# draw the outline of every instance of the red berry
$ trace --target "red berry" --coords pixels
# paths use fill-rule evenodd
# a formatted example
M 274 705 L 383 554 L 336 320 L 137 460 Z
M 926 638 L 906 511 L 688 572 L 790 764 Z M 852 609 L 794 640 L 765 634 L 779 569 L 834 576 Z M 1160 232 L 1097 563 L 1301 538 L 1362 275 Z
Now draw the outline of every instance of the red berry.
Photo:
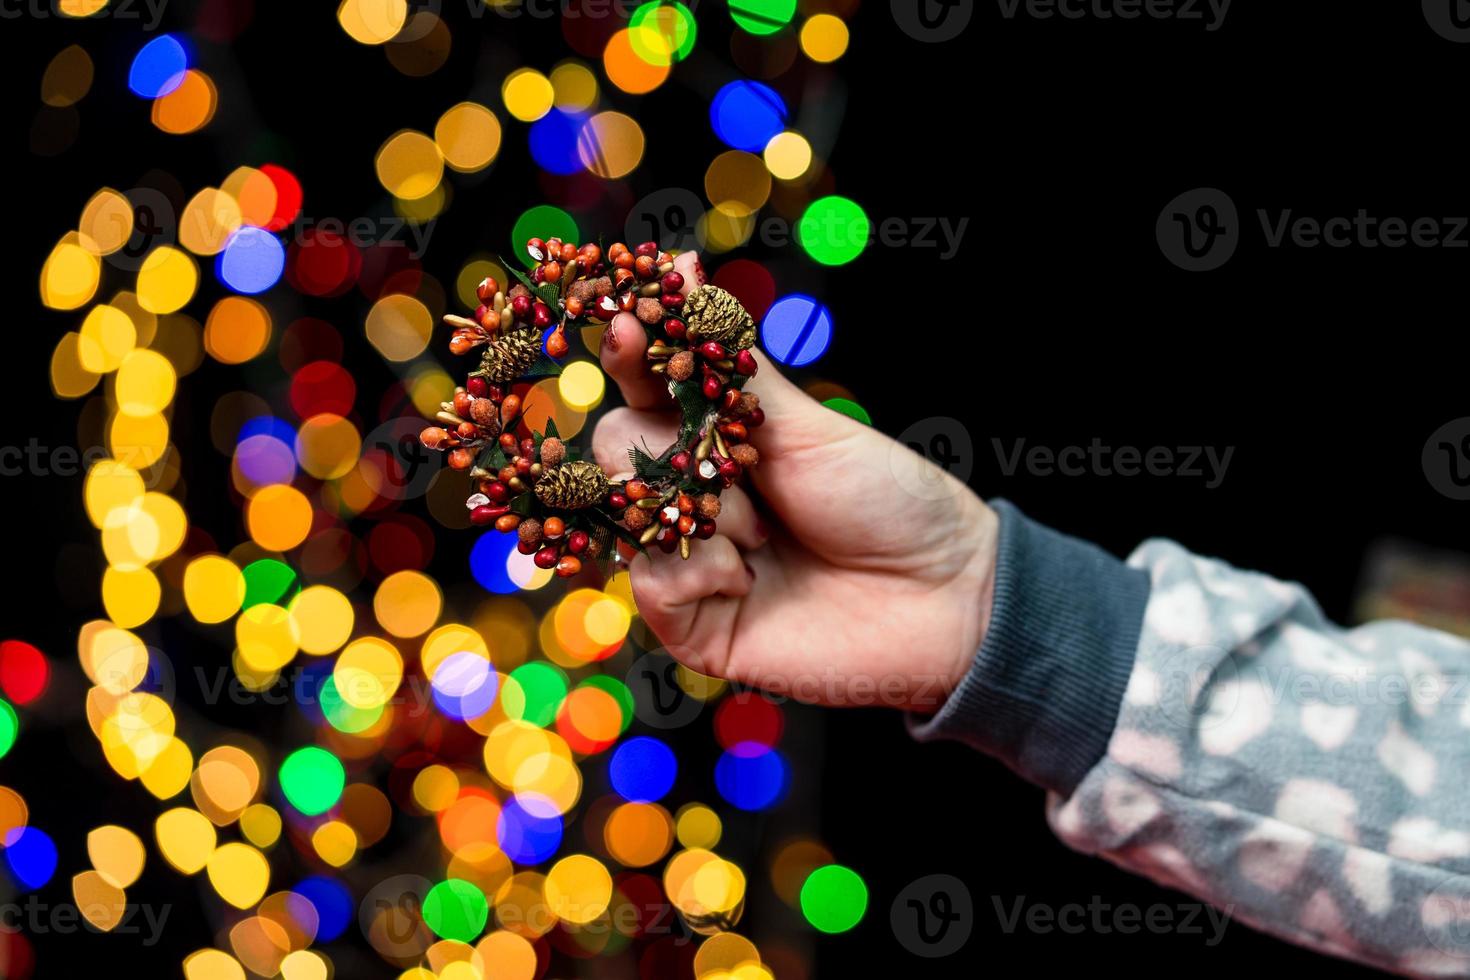
M 660 532 L 657 538 L 657 542 L 664 553 L 672 553 L 677 547 L 679 536 L 676 530 L 671 528 L 667 528 Z
M 531 238 L 527 243 L 527 252 L 531 258 L 539 263 L 545 260 L 546 256 L 546 243 L 542 240 L 538 238 Z
M 692 461 L 692 455 L 687 451 L 680 451 L 672 456 L 670 460 L 670 464 L 676 472 L 687 473 Z
M 470 422 L 463 422 L 456 428 L 456 435 L 462 440 L 470 440 L 478 437 L 478 430 L 474 424 Z
M 494 522 L 508 512 L 508 505 L 495 506 L 483 505 L 472 509 L 470 516 L 471 523 L 478 526 L 486 525 Z
M 740 474 L 740 465 L 729 459 L 724 459 L 718 465 L 718 473 L 722 479 L 733 480 L 737 478 Z
M 659 249 L 657 243 L 650 241 L 645 241 L 637 246 L 635 254 L 639 257 L 644 257 L 655 258 L 659 253 Z
M 488 385 L 485 397 L 490 398 L 492 402 L 499 403 L 504 400 L 504 390 L 502 386 L 497 384 Z
M 534 439 L 530 437 L 526 437 L 520 441 L 518 448 L 520 455 L 529 458 L 534 458 L 536 451 L 536 445 Z
M 699 345 L 697 349 L 700 355 L 708 360 L 715 361 L 723 360 L 727 357 L 727 353 L 724 347 L 715 341 L 709 341 Z
M 536 553 L 539 547 L 539 542 L 529 542 L 525 540 L 520 540 L 517 545 L 517 549 L 521 554 L 528 555 Z
M 514 465 L 517 475 L 522 476 L 529 475 L 532 464 L 531 458 L 521 456 L 516 458 Z
M 619 311 L 618 301 L 609 295 L 598 298 L 593 310 L 593 315 L 605 322 L 611 321 Z
M 523 320 L 531 315 L 533 307 L 533 301 L 530 296 L 523 294 L 516 296 L 512 299 L 510 304 L 514 318 L 518 320 Z
M 551 261 L 542 266 L 542 273 L 544 281 L 555 283 L 560 283 L 564 269 L 561 261 Z
M 570 578 L 580 573 L 582 569 L 582 564 L 580 559 L 573 555 L 566 555 L 555 563 L 556 574 L 560 577 L 565 578 Z
M 499 290 L 499 286 L 496 280 L 492 277 L 486 277 L 477 285 L 477 296 L 481 303 L 489 304 Z
M 738 442 L 742 442 L 746 440 L 748 435 L 745 425 L 738 423 L 723 423 L 718 426 L 720 433 Z
M 518 445 L 514 434 L 509 432 L 502 432 L 499 438 L 499 443 L 502 449 L 508 453 L 514 453 L 518 451 Z
M 736 372 L 747 377 L 757 374 L 758 365 L 752 352 L 747 349 L 738 352 L 735 357 L 734 362 Z
M 745 425 L 751 429 L 759 427 L 765 420 L 765 414 L 762 408 L 757 407 L 750 412 L 745 418 Z
M 483 491 L 490 500 L 500 503 L 508 501 L 510 497 L 509 490 L 503 482 L 497 480 L 491 482 L 485 486 Z
M 452 402 L 455 413 L 462 418 L 469 418 L 471 413 L 473 398 L 467 391 L 459 391 L 454 394 Z
M 660 295 L 660 304 L 667 310 L 676 310 L 683 306 L 684 300 L 684 295 L 677 293 L 666 293 Z
M 537 551 L 534 558 L 534 562 L 537 567 L 544 569 L 550 569 L 556 566 L 560 556 L 559 549 L 554 546 L 546 546 Z
M 487 397 L 489 387 L 487 383 L 483 378 L 477 377 L 470 377 L 466 383 L 466 388 L 469 395 L 476 398 L 480 398 Z
M 672 271 L 665 274 L 661 280 L 661 285 L 665 293 L 677 293 L 681 291 L 685 282 L 684 277 L 678 272 Z
M 569 344 L 563 330 L 559 328 L 549 335 L 547 339 L 546 350 L 549 356 L 556 358 L 565 357 L 569 351 Z
M 687 325 L 682 319 L 672 318 L 665 321 L 663 325 L 666 336 L 673 340 L 683 340 L 687 332 Z
M 543 534 L 546 539 L 553 540 L 560 538 L 565 531 L 565 524 L 562 518 L 552 516 L 546 519 L 543 523 Z
M 627 496 L 620 492 L 614 492 L 609 495 L 607 504 L 610 509 L 620 512 L 626 509 L 629 504 L 629 500 Z
M 654 279 L 657 274 L 657 264 L 653 256 L 641 255 L 635 260 L 634 271 L 638 279 L 646 282 Z
M 568 549 L 573 555 L 578 555 L 584 552 L 590 541 L 589 535 L 585 532 L 577 529 L 569 534 L 567 543 Z
M 694 533 L 696 526 L 696 521 L 692 516 L 684 515 L 678 519 L 677 528 L 680 534 L 686 537 Z
M 726 390 L 722 398 L 722 409 L 726 414 L 734 411 L 740 400 L 740 391 L 736 389 L 732 388 Z
M 533 325 L 538 328 L 544 329 L 552 324 L 553 318 L 550 308 L 544 303 L 538 302 L 534 304 L 533 317 Z
M 723 385 L 718 377 L 712 375 L 705 378 L 703 384 L 703 394 L 708 399 L 713 400 L 719 397 L 723 389 Z
M 698 538 L 706 540 L 712 537 L 716 532 L 716 522 L 713 520 L 702 520 L 697 523 L 695 533 Z
M 624 493 L 629 500 L 635 502 L 646 498 L 652 495 L 653 491 L 650 489 L 645 481 L 635 479 L 627 482 L 624 488 Z

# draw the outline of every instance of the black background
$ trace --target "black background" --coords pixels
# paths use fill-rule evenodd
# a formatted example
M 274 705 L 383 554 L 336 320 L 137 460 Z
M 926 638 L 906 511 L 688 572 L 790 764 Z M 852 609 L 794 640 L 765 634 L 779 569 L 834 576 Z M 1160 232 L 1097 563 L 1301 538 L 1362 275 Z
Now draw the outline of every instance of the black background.
M 1424 439 L 1442 423 L 1466 414 L 1462 328 L 1466 249 L 1267 248 L 1255 211 L 1443 218 L 1469 213 L 1458 106 L 1470 51 L 1431 32 L 1417 4 L 1234 4 L 1218 32 L 1181 20 L 1009 19 L 985 1 L 959 40 L 928 46 L 898 31 L 885 0 L 865 0 L 851 16 L 853 49 L 832 69 L 847 97 L 822 109 L 844 116 L 830 159 L 836 187 L 879 219 L 969 218 L 960 254 L 945 262 L 936 249 L 873 247 L 851 267 L 823 271 L 793 250 L 747 249 L 789 289 L 819 294 L 833 310 L 837 339 L 812 375 L 844 384 L 890 434 L 935 415 L 961 419 L 973 442 L 972 487 L 1122 555 L 1150 535 L 1307 585 L 1332 617 L 1348 619 L 1366 548 L 1386 534 L 1462 551 L 1470 547 L 1466 507 L 1433 491 L 1419 464 Z M 452 101 L 477 96 L 498 110 L 497 83 L 517 63 L 546 69 L 568 54 L 553 22 L 468 19 L 460 3 L 443 4 L 457 46 L 447 66 L 429 79 L 404 79 L 375 51 L 348 42 L 325 4 L 260 3 L 252 26 L 231 49 L 200 45 L 200 65 L 220 79 L 225 111 L 202 136 L 163 136 L 121 81 L 141 38 L 135 25 L 26 16 L 1 21 L 6 221 L 5 444 L 75 445 L 77 407 L 51 398 L 45 364 L 57 337 L 80 318 L 40 308 L 35 287 L 41 262 L 98 186 L 131 187 L 152 167 L 174 174 L 191 193 L 243 163 L 282 162 L 303 180 L 308 215 L 350 217 L 384 206 L 370 161 L 384 137 L 403 125 L 426 129 Z M 892 712 L 789 709 L 799 778 L 819 804 L 792 818 L 867 877 L 873 905 L 858 930 L 812 943 L 813 976 L 839 977 L 903 968 L 925 976 L 963 976 L 1017 961 L 1044 972 L 1119 963 L 1145 975 L 1234 975 L 1261 962 L 1284 971 L 1327 967 L 1322 959 L 1233 925 L 1213 949 L 1199 935 L 1004 933 L 992 902 L 1171 904 L 1189 901 L 1057 844 L 1042 820 L 1042 793 L 959 745 L 913 745 Z M 31 640 L 73 673 L 76 626 L 99 612 L 94 572 L 57 559 L 97 541 L 80 508 L 80 480 L 21 476 L 2 483 L 8 519 L 5 634 Z M 37 726 L 0 765 L 62 849 L 62 867 L 42 898 L 67 901 L 69 875 L 85 867 L 84 832 L 104 818 L 148 832 L 158 803 L 103 772 L 74 688 L 51 696 L 71 717 Z M 649 134 L 650 156 L 630 179 L 623 205 L 665 185 L 699 189 L 706 162 L 721 149 L 703 116 L 711 80 L 729 79 L 728 16 L 713 2 L 700 6 L 701 52 L 664 87 L 643 100 L 604 91 L 604 102 L 637 116 Z M 109 957 L 142 975 L 176 975 L 181 955 L 211 942 L 204 898 L 150 848 L 150 868 L 130 896 L 174 907 L 160 947 L 121 937 L 37 935 L 40 976 L 70 976 Z M 1061 448 L 1096 438 L 1110 445 L 1236 447 L 1220 488 L 1187 478 L 1003 475 L 991 439 Z M 448 284 L 471 250 L 504 248 L 505 231 L 529 199 L 554 199 L 555 188 L 535 188 L 521 125 L 513 123 L 490 179 L 465 183 L 434 233 L 424 267 Z M 888 904 L 910 880 L 940 871 L 961 877 L 976 901 L 975 933 L 959 955 L 931 962 L 906 954 L 888 928 Z M 1155 218 L 1173 196 L 1201 185 L 1224 189 L 1241 212 L 1243 242 L 1224 269 L 1191 275 L 1167 263 L 1154 237 Z M 73 146 L 42 160 L 28 150 L 44 64 L 73 40 L 90 49 L 99 73 Z M 210 498 L 224 467 L 206 446 L 208 405 L 240 376 L 211 365 L 182 382 L 175 419 L 180 442 L 214 470 L 191 471 L 190 512 L 228 542 L 240 534 L 230 501 Z M 375 353 L 349 351 L 364 409 L 392 379 Z M 313 308 L 354 339 L 366 305 L 358 298 Z M 435 572 L 444 580 L 463 570 L 469 540 L 442 540 Z M 773 84 L 795 105 L 813 68 L 801 62 Z M 187 30 L 194 7 L 175 1 L 164 26 Z M 752 922 L 788 922 L 784 907 L 760 913 L 753 893 Z M 586 221 L 622 222 L 616 203 Z M 1369 972 L 1333 963 L 1341 977 Z

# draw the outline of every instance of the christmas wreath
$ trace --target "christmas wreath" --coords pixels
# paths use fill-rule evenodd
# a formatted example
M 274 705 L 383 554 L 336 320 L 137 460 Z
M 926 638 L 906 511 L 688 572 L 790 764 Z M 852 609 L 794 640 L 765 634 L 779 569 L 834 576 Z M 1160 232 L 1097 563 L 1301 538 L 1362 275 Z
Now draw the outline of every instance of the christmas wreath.
M 532 264 L 528 275 L 506 264 L 518 282 L 505 291 L 490 277 L 478 285 L 479 305 L 472 317 L 446 315 L 452 354 L 480 353 L 479 364 L 421 434 L 423 446 L 446 452 L 449 467 L 469 473 L 472 491 L 466 502 L 471 524 L 519 534 L 518 550 L 564 578 L 579 574 L 584 559 L 613 558 L 615 539 L 636 550 L 653 546 L 688 559 L 693 539 L 707 539 L 715 533 L 721 493 L 759 460 L 747 434 L 765 420 L 757 396 L 742 389 L 756 372 L 754 320 L 733 295 L 715 286 L 687 282 L 674 268 L 673 257 L 653 242 L 608 247 L 532 238 L 525 247 Z M 606 325 L 621 313 L 634 315 L 648 333 L 648 370 L 663 377 L 681 416 L 677 437 L 662 453 L 630 446 L 631 479 L 614 484 L 594 461 L 579 459 L 548 420 L 543 431 L 532 431 L 524 422 L 522 398 L 511 390 L 519 382 L 557 375 L 568 349 L 567 327 Z

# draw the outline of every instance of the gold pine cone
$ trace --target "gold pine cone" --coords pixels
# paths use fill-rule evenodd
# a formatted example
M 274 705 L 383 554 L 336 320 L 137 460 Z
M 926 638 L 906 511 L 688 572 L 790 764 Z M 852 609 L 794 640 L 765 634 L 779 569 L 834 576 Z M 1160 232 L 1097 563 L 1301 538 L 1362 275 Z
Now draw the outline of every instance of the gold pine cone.
M 488 382 L 502 384 L 514 381 L 522 376 L 538 359 L 542 351 L 542 330 L 531 328 L 502 335 L 486 344 L 482 357 L 482 374 Z
M 682 308 L 682 317 L 687 324 L 689 340 L 699 342 L 714 341 L 733 351 L 743 350 L 752 347 L 755 341 L 755 324 L 752 317 L 732 294 L 716 286 L 704 285 L 696 288 L 688 296 Z
M 601 501 L 610 490 L 610 484 L 601 467 L 591 461 L 570 461 L 546 472 L 533 488 L 537 498 L 547 507 L 563 510 L 575 510 L 590 506 Z

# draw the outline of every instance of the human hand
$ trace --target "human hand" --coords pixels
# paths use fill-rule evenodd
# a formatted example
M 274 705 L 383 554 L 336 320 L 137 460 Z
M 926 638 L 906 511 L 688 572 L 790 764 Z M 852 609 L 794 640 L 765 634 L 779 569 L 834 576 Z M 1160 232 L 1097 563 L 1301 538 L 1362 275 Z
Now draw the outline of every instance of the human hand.
M 673 655 L 692 669 L 802 700 L 829 705 L 880 704 L 933 712 L 966 672 L 983 638 L 990 612 L 998 522 L 995 513 L 958 481 L 922 456 L 857 421 L 817 403 L 780 374 L 763 354 L 755 352 L 760 368 L 744 389 L 757 394 L 768 421 L 749 436 L 761 459 L 744 484 L 724 492 L 716 536 L 696 543 L 690 560 L 651 549 L 630 562 L 631 584 L 640 615 Z M 645 329 L 631 314 L 619 314 L 605 331 L 600 358 L 605 372 L 617 382 L 627 404 L 601 418 L 593 437 L 595 459 L 614 477 L 626 476 L 628 446 L 646 444 L 657 452 L 674 440 L 678 419 L 664 380 L 647 370 Z M 677 256 L 675 266 L 689 284 L 706 282 L 696 252 Z M 941 484 L 944 492 L 916 495 L 906 488 Z

